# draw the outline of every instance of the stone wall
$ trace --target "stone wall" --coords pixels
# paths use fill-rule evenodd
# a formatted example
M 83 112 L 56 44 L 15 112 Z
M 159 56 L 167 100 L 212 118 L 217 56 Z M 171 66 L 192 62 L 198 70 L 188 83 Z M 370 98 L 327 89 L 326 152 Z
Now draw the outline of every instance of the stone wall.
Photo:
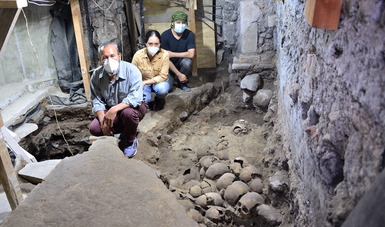
M 339 226 L 345 219 L 355 205 L 372 184 L 384 167 L 385 125 L 385 48 L 385 29 L 385 2 L 376 0 L 364 1 L 355 0 L 343 1 L 339 29 L 334 31 L 310 28 L 304 17 L 305 0 L 298 1 L 284 1 L 276 2 L 278 19 L 277 32 L 277 67 L 279 83 L 279 126 L 291 171 L 291 191 L 293 195 L 293 210 L 298 226 Z
M 275 48 L 275 34 L 276 19 L 275 6 L 274 2 L 270 1 L 242 0 L 240 1 L 225 0 L 216 1 L 216 14 L 217 34 L 217 39 L 219 54 L 221 50 L 223 50 L 231 55 L 225 55 L 230 58 L 235 56 L 235 59 L 224 59 L 229 60 L 236 64 L 235 68 L 231 69 L 244 71 L 253 70 L 256 62 L 254 57 L 258 55 L 262 58 L 262 62 L 267 63 L 264 58 L 268 58 L 268 62 L 274 62 Z M 237 64 L 242 64 L 241 68 L 238 68 Z
M 122 54 L 123 60 L 131 61 L 133 53 L 130 44 L 130 40 L 128 32 L 128 24 L 125 12 L 125 6 L 124 1 L 105 1 L 99 0 L 89 1 L 81 0 L 81 4 L 83 24 L 84 37 L 86 44 L 89 62 L 92 68 L 98 67 L 100 63 L 98 57 L 97 49 L 102 43 L 110 41 L 117 43 Z

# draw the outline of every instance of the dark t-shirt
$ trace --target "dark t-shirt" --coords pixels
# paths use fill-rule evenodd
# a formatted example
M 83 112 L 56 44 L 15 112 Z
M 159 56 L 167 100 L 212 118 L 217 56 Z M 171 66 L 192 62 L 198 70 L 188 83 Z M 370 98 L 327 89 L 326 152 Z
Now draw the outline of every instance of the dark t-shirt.
M 187 29 L 184 31 L 182 36 L 179 40 L 174 37 L 170 28 L 162 33 L 161 38 L 161 47 L 166 50 L 169 50 L 173 52 L 185 52 L 190 49 L 195 49 L 194 34 L 194 33 Z M 175 64 L 178 60 L 180 58 L 171 58 L 170 60 Z

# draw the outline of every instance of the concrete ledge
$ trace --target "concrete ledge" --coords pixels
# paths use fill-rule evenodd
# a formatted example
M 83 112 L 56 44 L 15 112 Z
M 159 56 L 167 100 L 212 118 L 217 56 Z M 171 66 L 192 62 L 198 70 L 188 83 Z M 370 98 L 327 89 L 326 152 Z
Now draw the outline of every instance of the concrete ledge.
M 165 108 L 161 111 L 156 112 L 152 111 L 149 111 L 144 118 L 140 123 L 138 129 L 140 133 L 149 134 L 161 132 L 166 133 L 182 123 L 178 116 L 183 112 L 186 112 L 188 116 L 196 110 L 200 110 L 204 107 L 209 104 L 211 100 L 217 96 L 219 92 L 212 82 L 206 84 L 196 88 L 192 88 L 190 92 L 183 92 L 178 89 L 173 92 L 169 93 L 166 97 L 166 101 Z

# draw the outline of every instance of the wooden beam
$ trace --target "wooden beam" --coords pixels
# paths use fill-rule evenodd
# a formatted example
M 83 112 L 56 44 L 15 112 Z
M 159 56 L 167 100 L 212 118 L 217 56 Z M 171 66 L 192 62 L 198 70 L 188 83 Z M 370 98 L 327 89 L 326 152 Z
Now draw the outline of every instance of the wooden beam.
M 28 4 L 27 0 L 0 0 L 0 8 L 20 8 L 27 7 L 28 5 Z
M 190 30 L 194 33 L 195 37 L 195 44 L 196 42 L 196 31 L 195 14 L 195 10 L 197 6 L 197 0 L 188 0 L 189 6 L 189 24 Z M 196 53 L 193 59 L 193 67 L 192 74 L 193 76 L 197 76 L 197 55 Z M 197 50 L 197 48 L 194 49 Z M 195 45 L 196 47 L 196 44 Z
M 16 135 L 6 127 L 2 127 L 1 130 L 6 143 L 9 148 L 16 153 L 16 155 L 20 157 L 26 161 L 28 163 L 38 162 L 37 161 L 35 157 L 20 146 L 12 134 Z
M 10 37 L 19 15 L 21 11 L 21 9 L 12 9 L 6 8 L 8 9 L 2 9 L 0 16 L 1 25 L 0 28 L 0 56 Z
M 317 28 L 330 30 L 334 30 L 338 29 L 339 22 L 342 5 L 342 0 L 307 0 L 305 10 L 305 17 L 310 26 Z
M 0 129 L 0 180 L 10 205 L 13 211 L 23 200 L 20 186 L 9 155 L 8 150 L 6 146 L 2 132 Z M 0 128 L 4 126 L 1 114 L 0 113 Z
M 90 101 L 90 83 L 89 66 L 86 54 L 86 51 L 84 43 L 83 30 L 81 14 L 79 2 L 79 0 L 71 0 L 70 3 L 71 9 L 74 28 L 77 46 L 80 63 L 81 71 L 83 82 L 84 87 L 87 100 Z
M 136 52 L 137 48 L 136 41 L 137 43 L 138 35 L 135 23 L 135 18 L 132 5 L 132 1 L 130 0 L 125 0 L 124 3 L 125 3 L 126 15 L 128 24 L 129 34 L 130 38 L 131 50 L 133 54 Z

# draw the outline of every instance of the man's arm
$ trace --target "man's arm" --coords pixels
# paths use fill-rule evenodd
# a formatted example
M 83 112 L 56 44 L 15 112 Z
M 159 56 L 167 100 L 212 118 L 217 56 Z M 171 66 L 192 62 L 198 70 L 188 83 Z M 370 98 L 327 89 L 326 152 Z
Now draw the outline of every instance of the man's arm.
M 106 105 L 104 101 L 103 102 L 102 93 L 100 87 L 100 82 L 98 79 L 98 73 L 99 72 L 95 71 L 91 78 L 91 85 L 90 83 L 91 90 L 91 94 L 92 106 L 93 106 L 92 110 L 96 115 L 100 123 L 100 126 L 103 133 L 103 135 L 113 135 L 112 129 L 112 125 L 111 127 L 107 125 L 105 121 L 105 117 Z
M 191 49 L 189 49 L 185 52 L 176 52 L 168 51 L 169 57 L 172 58 L 188 58 L 192 59 L 195 55 L 195 48 Z
M 171 60 L 169 63 L 170 68 L 169 66 L 169 68 L 178 78 L 181 83 L 186 83 L 188 80 L 187 76 L 179 71 L 175 66 Z

